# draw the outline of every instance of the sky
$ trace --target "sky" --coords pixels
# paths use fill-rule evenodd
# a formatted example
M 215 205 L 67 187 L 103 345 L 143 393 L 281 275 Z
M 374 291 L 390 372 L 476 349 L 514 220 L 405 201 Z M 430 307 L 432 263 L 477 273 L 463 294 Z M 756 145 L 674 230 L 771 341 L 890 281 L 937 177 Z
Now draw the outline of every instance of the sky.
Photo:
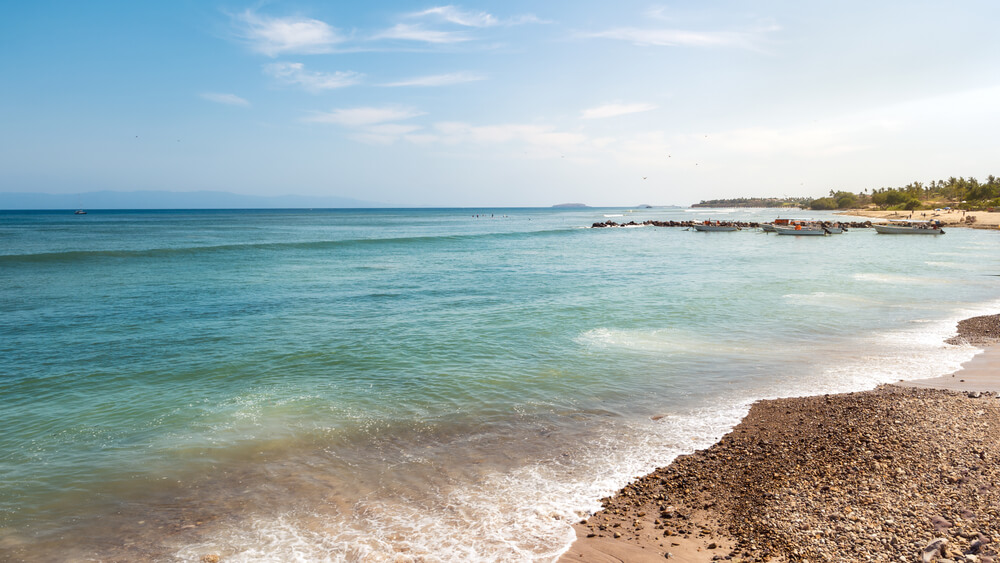
M 179 0 L 167 2 L 10 0 L 0 7 L 0 192 L 75 193 L 103 190 L 229 191 L 237 194 L 335 196 L 402 206 L 544 206 L 572 202 L 597 206 L 686 205 L 706 199 L 741 197 L 824 196 L 831 190 L 856 191 L 959 176 L 1000 175 L 1000 3 L 993 1 L 703 1 L 659 2 L 565 0 L 445 3 L 404 1 L 261 1 L 252 3 Z

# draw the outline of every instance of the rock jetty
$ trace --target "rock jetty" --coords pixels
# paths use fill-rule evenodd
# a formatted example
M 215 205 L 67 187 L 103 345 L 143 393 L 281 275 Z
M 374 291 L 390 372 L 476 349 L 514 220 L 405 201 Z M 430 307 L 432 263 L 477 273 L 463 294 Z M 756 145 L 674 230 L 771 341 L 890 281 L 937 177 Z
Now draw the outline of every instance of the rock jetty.
M 664 221 L 648 220 L 640 222 L 632 221 L 625 223 L 617 223 L 611 220 L 603 222 L 595 222 L 590 226 L 593 228 L 634 227 L 642 226 L 665 227 L 680 227 L 684 228 L 703 223 L 700 221 Z M 863 222 L 823 222 L 824 226 L 830 226 L 836 223 L 847 228 L 871 228 L 871 221 Z M 762 227 L 760 222 L 745 222 L 741 221 L 729 222 L 724 221 L 719 224 L 729 226 L 736 226 L 742 229 L 753 229 Z

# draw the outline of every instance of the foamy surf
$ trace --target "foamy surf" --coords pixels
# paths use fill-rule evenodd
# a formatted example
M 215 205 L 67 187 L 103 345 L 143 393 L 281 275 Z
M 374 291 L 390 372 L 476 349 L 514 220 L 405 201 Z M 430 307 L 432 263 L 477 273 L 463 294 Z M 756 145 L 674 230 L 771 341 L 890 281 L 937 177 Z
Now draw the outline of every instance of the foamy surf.
M 489 473 L 476 483 L 461 483 L 423 495 L 370 496 L 355 503 L 349 514 L 316 512 L 283 515 L 217 530 L 206 541 L 181 547 L 174 554 L 180 560 L 198 562 L 205 554 L 221 554 L 226 561 L 460 561 L 483 562 L 510 561 L 555 561 L 576 538 L 571 524 L 601 508 L 598 500 L 613 493 L 632 480 L 672 461 L 678 455 L 710 446 L 744 417 L 749 404 L 737 401 L 707 409 L 673 413 L 658 419 L 620 420 L 562 454 L 508 471 Z

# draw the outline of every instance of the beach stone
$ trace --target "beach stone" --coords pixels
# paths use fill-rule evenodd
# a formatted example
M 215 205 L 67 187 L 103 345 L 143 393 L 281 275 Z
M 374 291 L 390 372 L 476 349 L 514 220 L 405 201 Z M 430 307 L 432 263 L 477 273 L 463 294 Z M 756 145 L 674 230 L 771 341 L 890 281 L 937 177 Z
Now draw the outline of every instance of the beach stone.
M 939 557 L 944 555 L 945 548 L 948 542 L 947 538 L 936 538 L 929 543 L 922 549 L 921 558 L 922 563 L 933 563 L 937 561 Z

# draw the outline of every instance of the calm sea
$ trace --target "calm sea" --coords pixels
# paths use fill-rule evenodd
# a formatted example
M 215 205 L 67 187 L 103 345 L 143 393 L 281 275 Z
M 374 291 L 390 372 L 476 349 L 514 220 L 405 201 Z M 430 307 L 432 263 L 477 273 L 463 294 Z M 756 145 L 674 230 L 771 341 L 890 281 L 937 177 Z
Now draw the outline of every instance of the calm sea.
M 949 228 L 946 236 L 890 236 L 863 229 L 828 237 L 785 237 L 758 232 L 702 233 L 676 228 L 588 229 L 594 221 L 716 219 L 769 220 L 773 211 L 650 209 L 449 209 L 441 210 L 322 210 L 0 213 L 0 559 L 37 561 L 109 559 L 198 561 L 204 554 L 220 554 L 227 561 L 546 561 L 557 557 L 574 538 L 570 525 L 631 479 L 720 438 L 756 399 L 866 389 L 880 383 L 948 374 L 979 350 L 943 344 L 959 319 L 1000 310 L 1000 232 Z

